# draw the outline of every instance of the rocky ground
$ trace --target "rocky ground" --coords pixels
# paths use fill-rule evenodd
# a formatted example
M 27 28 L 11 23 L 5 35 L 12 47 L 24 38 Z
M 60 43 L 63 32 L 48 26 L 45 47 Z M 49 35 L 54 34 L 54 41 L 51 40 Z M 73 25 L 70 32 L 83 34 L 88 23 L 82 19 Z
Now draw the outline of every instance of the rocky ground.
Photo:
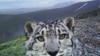
M 75 25 L 76 23 L 75 28 L 75 36 L 79 38 L 79 40 L 80 38 L 83 44 L 82 48 L 83 47 L 84 48 L 84 52 L 85 52 L 83 56 L 100 56 L 100 17 L 90 17 L 92 18 L 78 19 L 74 20 L 76 21 Z

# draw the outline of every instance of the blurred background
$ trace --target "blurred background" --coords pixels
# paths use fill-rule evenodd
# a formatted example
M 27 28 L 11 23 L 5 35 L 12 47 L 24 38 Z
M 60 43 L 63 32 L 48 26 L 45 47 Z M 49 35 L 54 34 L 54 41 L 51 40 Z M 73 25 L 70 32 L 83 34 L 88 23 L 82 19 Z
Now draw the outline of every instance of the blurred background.
M 1 55 L 0 56 L 15 56 L 15 55 L 19 56 L 19 53 L 22 56 L 23 56 L 24 51 L 23 53 L 23 51 L 16 54 L 17 53 L 11 54 L 11 53 L 16 51 L 8 51 L 6 51 L 11 49 L 13 50 L 12 47 L 15 48 L 19 48 L 15 50 L 17 51 L 16 52 L 23 48 L 22 46 L 24 41 L 25 41 L 25 39 L 21 37 L 24 37 L 24 23 L 27 21 L 36 21 L 34 22 L 47 21 L 52 20 L 63 19 L 67 17 L 68 16 L 72 16 L 74 17 L 76 22 L 75 25 L 75 36 L 79 37 L 84 43 L 87 43 L 86 46 L 88 45 L 90 47 L 85 47 L 87 48 L 86 50 L 90 49 L 88 48 L 93 48 L 97 47 L 97 49 L 91 50 L 89 50 L 92 56 L 99 56 L 100 54 L 100 47 L 99 49 L 100 45 L 100 0 L 0 0 L 0 45 L 1 43 L 0 47 L 1 53 L 0 51 Z M 4 55 L 2 54 L 7 53 Z M 22 44 L 22 45 L 19 44 L 23 43 Z

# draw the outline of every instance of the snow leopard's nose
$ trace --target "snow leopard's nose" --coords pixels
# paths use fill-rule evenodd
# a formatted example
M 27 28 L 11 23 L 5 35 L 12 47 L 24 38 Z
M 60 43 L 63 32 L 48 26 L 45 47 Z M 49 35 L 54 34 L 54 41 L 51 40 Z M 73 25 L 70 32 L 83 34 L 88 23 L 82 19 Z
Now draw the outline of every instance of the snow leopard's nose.
M 57 51 L 55 51 L 51 52 L 49 50 L 48 54 L 52 56 L 57 56 L 55 55 L 59 52 Z
M 48 43 L 46 46 L 47 53 L 51 56 L 56 56 L 57 52 L 58 54 L 59 48 L 59 44 L 57 40 L 55 39 L 50 39 L 52 40 L 48 40 L 47 44 Z

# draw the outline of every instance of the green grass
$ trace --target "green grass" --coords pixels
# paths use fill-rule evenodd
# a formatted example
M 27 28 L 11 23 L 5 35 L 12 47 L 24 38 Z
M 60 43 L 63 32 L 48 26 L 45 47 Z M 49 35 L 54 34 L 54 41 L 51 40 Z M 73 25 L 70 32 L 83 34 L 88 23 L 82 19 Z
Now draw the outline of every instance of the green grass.
M 25 56 L 25 50 L 24 45 L 25 37 L 21 37 L 15 40 L 10 41 L 2 44 L 0 44 L 0 56 Z

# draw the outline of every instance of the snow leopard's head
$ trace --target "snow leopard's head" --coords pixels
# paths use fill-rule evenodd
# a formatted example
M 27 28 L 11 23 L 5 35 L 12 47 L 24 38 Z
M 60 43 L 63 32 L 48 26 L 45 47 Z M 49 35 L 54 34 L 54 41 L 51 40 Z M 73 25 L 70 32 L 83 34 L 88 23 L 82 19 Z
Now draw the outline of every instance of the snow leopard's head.
M 36 24 L 32 22 L 27 22 L 25 25 L 25 29 L 26 39 L 27 39 L 25 43 L 26 51 L 26 55 L 29 56 L 37 56 L 35 55 L 40 56 L 65 56 L 71 52 L 72 50 L 72 43 L 71 39 L 73 35 L 74 27 L 74 19 L 71 17 L 68 18 L 62 21 L 57 21 L 45 23 L 41 22 L 37 24 Z

